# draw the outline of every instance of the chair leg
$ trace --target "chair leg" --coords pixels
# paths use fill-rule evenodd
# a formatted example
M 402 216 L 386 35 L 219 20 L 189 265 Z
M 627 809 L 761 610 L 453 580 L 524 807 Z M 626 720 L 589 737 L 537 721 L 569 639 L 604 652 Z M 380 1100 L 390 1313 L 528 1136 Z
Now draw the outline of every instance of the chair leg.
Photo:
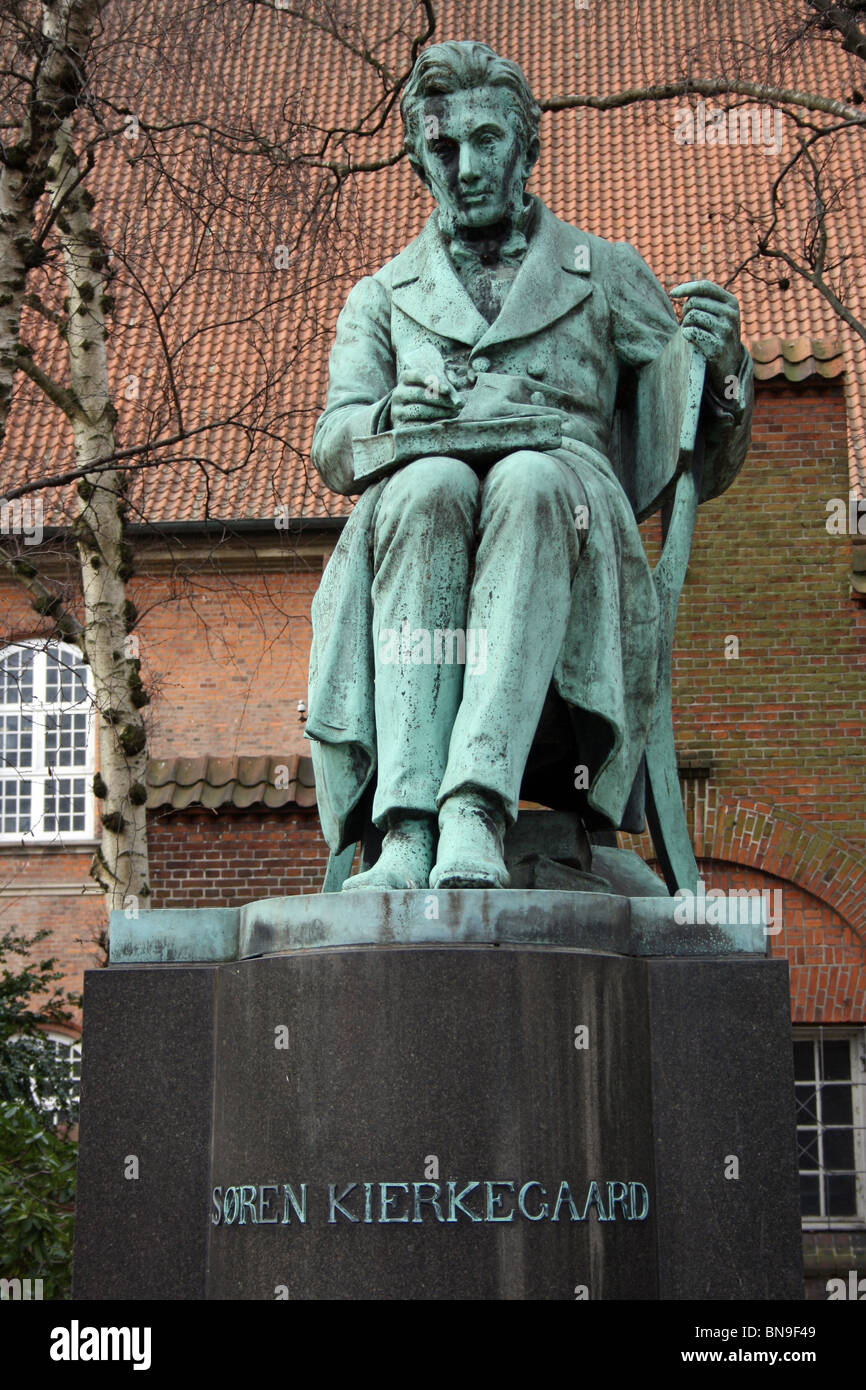
M 339 853 L 330 852 L 321 892 L 337 892 L 341 891 L 343 883 L 350 875 L 356 848 L 356 844 L 352 844 Z
M 654 729 L 652 746 L 647 749 L 648 791 L 646 806 L 647 823 L 667 888 L 672 896 L 680 889 L 696 892 L 699 875 L 686 820 L 677 770 L 672 726 L 669 722 L 666 728 Z
M 653 842 L 669 892 L 673 895 L 679 889 L 697 890 L 698 871 L 689 835 L 678 777 L 673 730 L 672 697 L 672 653 L 677 610 L 690 554 L 699 499 L 703 462 L 703 440 L 698 436 L 692 466 L 681 473 L 677 482 L 672 506 L 663 518 L 663 552 L 652 574 L 660 605 L 660 645 L 657 689 L 653 721 L 645 752 L 647 779 L 646 815 Z

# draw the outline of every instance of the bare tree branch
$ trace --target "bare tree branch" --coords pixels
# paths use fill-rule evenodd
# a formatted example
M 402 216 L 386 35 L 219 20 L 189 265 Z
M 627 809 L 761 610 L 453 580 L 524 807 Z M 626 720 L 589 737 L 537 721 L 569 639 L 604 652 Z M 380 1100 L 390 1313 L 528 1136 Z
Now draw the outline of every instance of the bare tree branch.
M 601 110 L 613 110 L 641 103 L 667 101 L 691 96 L 714 97 L 737 95 L 749 97 L 758 102 L 783 107 L 788 106 L 827 114 L 847 121 L 854 125 L 866 125 L 866 113 L 844 101 L 801 90 L 777 87 L 759 82 L 727 78 L 700 79 L 691 77 L 674 81 L 630 88 L 604 96 L 577 94 L 554 96 L 540 101 L 542 110 L 552 112 L 582 108 Z

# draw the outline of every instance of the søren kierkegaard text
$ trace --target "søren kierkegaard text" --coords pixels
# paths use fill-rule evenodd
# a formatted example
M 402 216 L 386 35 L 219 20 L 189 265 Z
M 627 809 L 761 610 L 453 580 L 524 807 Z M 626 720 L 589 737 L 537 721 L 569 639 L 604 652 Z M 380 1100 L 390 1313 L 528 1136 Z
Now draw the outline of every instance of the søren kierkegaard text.
M 649 1210 L 649 1192 L 642 1182 L 620 1180 L 574 1184 L 564 1181 L 547 1186 L 537 1181 L 441 1181 L 328 1183 L 326 1190 L 310 1190 L 309 1183 L 217 1186 L 212 1189 L 212 1225 L 306 1225 L 310 1219 L 331 1224 L 454 1223 L 461 1222 L 483 1223 L 585 1221 L 594 1214 L 599 1222 L 646 1220 Z

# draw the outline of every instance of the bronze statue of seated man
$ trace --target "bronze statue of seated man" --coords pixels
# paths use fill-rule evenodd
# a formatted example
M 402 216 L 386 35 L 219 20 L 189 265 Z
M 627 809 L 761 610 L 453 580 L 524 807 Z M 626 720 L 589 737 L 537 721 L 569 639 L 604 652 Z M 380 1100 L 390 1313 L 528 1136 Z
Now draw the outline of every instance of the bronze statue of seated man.
M 322 825 L 335 851 L 357 838 L 362 806 L 385 833 L 381 857 L 371 869 L 345 881 L 348 889 L 507 887 L 503 832 L 516 819 L 524 768 L 551 684 L 576 714 L 604 729 L 586 795 L 596 812 L 617 828 L 640 765 L 653 707 L 658 651 L 658 603 L 633 511 L 610 459 L 610 437 L 621 374 L 652 362 L 679 331 L 707 357 L 708 452 L 742 459 L 749 438 L 752 364 L 741 343 L 735 297 L 708 281 L 693 281 L 672 292 L 688 299 L 681 326 L 666 293 L 633 246 L 604 240 L 564 223 L 524 188 L 539 154 L 539 111 L 520 69 L 482 44 L 445 42 L 419 56 L 401 105 L 410 162 L 438 204 L 420 236 L 386 266 L 353 287 L 338 322 L 326 407 L 315 428 L 312 461 L 330 489 L 359 497 L 314 600 L 309 721 Z

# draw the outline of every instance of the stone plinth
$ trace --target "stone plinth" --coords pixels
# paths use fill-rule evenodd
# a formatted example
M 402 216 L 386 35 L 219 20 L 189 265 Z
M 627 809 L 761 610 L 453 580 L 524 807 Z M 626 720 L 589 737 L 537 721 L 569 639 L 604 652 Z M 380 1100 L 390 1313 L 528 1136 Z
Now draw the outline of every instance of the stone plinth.
M 766 959 L 761 929 L 677 928 L 626 898 L 564 893 L 474 893 L 329 895 L 252 904 L 237 916 L 236 960 L 116 965 L 87 974 L 75 1295 L 83 1298 L 300 1299 L 755 1299 L 800 1297 L 801 1267 L 786 964 Z M 202 950 L 226 949 L 226 918 L 200 913 Z M 136 922 L 140 952 L 166 953 L 166 933 L 160 921 Z M 119 933 L 118 954 L 128 960 L 130 933 Z M 699 955 L 685 954 L 690 930 Z

